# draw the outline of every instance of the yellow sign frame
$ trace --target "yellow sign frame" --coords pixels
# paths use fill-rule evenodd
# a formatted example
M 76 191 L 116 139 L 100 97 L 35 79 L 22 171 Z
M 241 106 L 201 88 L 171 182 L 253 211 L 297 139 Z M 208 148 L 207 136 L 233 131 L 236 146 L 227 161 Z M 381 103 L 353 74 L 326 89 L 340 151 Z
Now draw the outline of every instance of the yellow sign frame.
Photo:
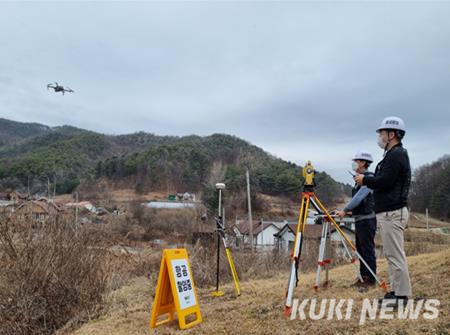
M 186 249 L 165 249 L 163 252 L 157 286 L 155 293 L 155 298 L 153 304 L 150 323 L 150 328 L 154 328 L 174 320 L 175 313 L 177 313 L 180 330 L 190 328 L 202 322 L 202 318 L 189 261 Z M 195 315 L 195 319 L 191 321 L 186 320 L 190 315 Z M 159 321 L 157 319 L 166 314 L 167 318 Z

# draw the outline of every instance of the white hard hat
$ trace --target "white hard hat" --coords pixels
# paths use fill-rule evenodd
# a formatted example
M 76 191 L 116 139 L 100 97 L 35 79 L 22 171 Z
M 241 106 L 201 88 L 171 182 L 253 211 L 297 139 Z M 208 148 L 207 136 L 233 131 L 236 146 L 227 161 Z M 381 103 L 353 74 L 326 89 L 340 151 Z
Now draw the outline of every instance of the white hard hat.
M 400 118 L 395 116 L 391 116 L 383 119 L 380 126 L 377 130 L 378 133 L 382 130 L 392 129 L 393 130 L 397 130 L 401 131 L 406 132 L 406 129 L 404 121 Z
M 371 163 L 373 162 L 373 158 L 372 156 L 369 152 L 362 150 L 358 150 L 360 151 L 357 151 L 352 160 L 363 160 L 368 162 Z

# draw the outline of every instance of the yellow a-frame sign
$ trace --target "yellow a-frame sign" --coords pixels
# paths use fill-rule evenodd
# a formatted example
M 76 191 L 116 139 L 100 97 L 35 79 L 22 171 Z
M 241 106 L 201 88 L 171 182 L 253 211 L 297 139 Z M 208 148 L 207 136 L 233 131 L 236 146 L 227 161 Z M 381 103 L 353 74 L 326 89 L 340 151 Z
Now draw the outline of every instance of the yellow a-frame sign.
M 196 293 L 193 278 L 191 272 L 186 249 L 165 249 L 163 253 L 155 296 L 152 311 L 150 323 L 150 327 L 153 328 L 173 320 L 175 312 L 177 313 L 180 328 L 183 329 L 189 328 L 201 322 L 202 319 Z M 167 315 L 166 319 L 158 321 L 158 316 Z M 188 316 L 194 316 L 194 319 L 190 321 L 186 320 Z

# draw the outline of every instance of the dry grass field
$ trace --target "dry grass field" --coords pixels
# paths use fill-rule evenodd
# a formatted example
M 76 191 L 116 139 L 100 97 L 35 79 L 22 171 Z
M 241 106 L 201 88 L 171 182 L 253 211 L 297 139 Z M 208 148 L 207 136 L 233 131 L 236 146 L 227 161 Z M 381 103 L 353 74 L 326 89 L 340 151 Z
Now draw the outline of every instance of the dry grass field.
M 399 320 L 395 315 L 393 320 L 366 320 L 365 325 L 359 326 L 360 312 L 364 298 L 374 299 L 384 295 L 378 287 L 362 293 L 349 286 L 355 276 L 353 266 L 347 265 L 334 268 L 331 272 L 332 287 L 315 292 L 312 288 L 314 281 L 314 273 L 301 274 L 299 285 L 295 292 L 295 297 L 301 300 L 314 298 L 321 299 L 354 299 L 352 317 L 348 320 L 312 320 L 308 317 L 304 320 L 289 320 L 283 315 L 284 297 L 288 273 L 281 273 L 271 279 L 249 280 L 242 283 L 242 295 L 235 298 L 232 284 L 228 284 L 223 287 L 226 293 L 224 297 L 212 298 L 209 294 L 212 289 L 199 289 L 198 293 L 203 319 L 203 323 L 189 330 L 180 331 L 176 322 L 151 330 L 148 325 L 156 282 L 145 277 L 134 278 L 131 283 L 108 295 L 108 307 L 100 318 L 92 320 L 69 334 L 74 335 L 100 335 L 187 334 L 422 334 L 450 334 L 450 248 L 439 252 L 408 257 L 409 262 L 414 296 L 440 300 L 439 315 L 436 320 L 425 320 L 420 313 L 418 320 Z M 379 273 L 383 279 L 387 279 L 385 260 L 379 260 Z M 309 306 L 305 311 L 309 313 Z

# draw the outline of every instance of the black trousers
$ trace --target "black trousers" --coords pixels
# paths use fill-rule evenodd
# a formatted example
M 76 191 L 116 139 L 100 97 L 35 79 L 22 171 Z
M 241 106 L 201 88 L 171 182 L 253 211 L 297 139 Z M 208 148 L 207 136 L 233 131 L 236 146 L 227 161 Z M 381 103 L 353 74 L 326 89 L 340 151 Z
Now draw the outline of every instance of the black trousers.
M 368 265 L 376 275 L 376 266 L 375 243 L 374 239 L 376 233 L 377 223 L 376 218 L 367 219 L 359 220 L 355 222 L 356 248 L 358 252 Z M 360 273 L 364 280 L 368 282 L 375 282 L 375 279 L 370 273 L 364 264 L 360 261 Z

